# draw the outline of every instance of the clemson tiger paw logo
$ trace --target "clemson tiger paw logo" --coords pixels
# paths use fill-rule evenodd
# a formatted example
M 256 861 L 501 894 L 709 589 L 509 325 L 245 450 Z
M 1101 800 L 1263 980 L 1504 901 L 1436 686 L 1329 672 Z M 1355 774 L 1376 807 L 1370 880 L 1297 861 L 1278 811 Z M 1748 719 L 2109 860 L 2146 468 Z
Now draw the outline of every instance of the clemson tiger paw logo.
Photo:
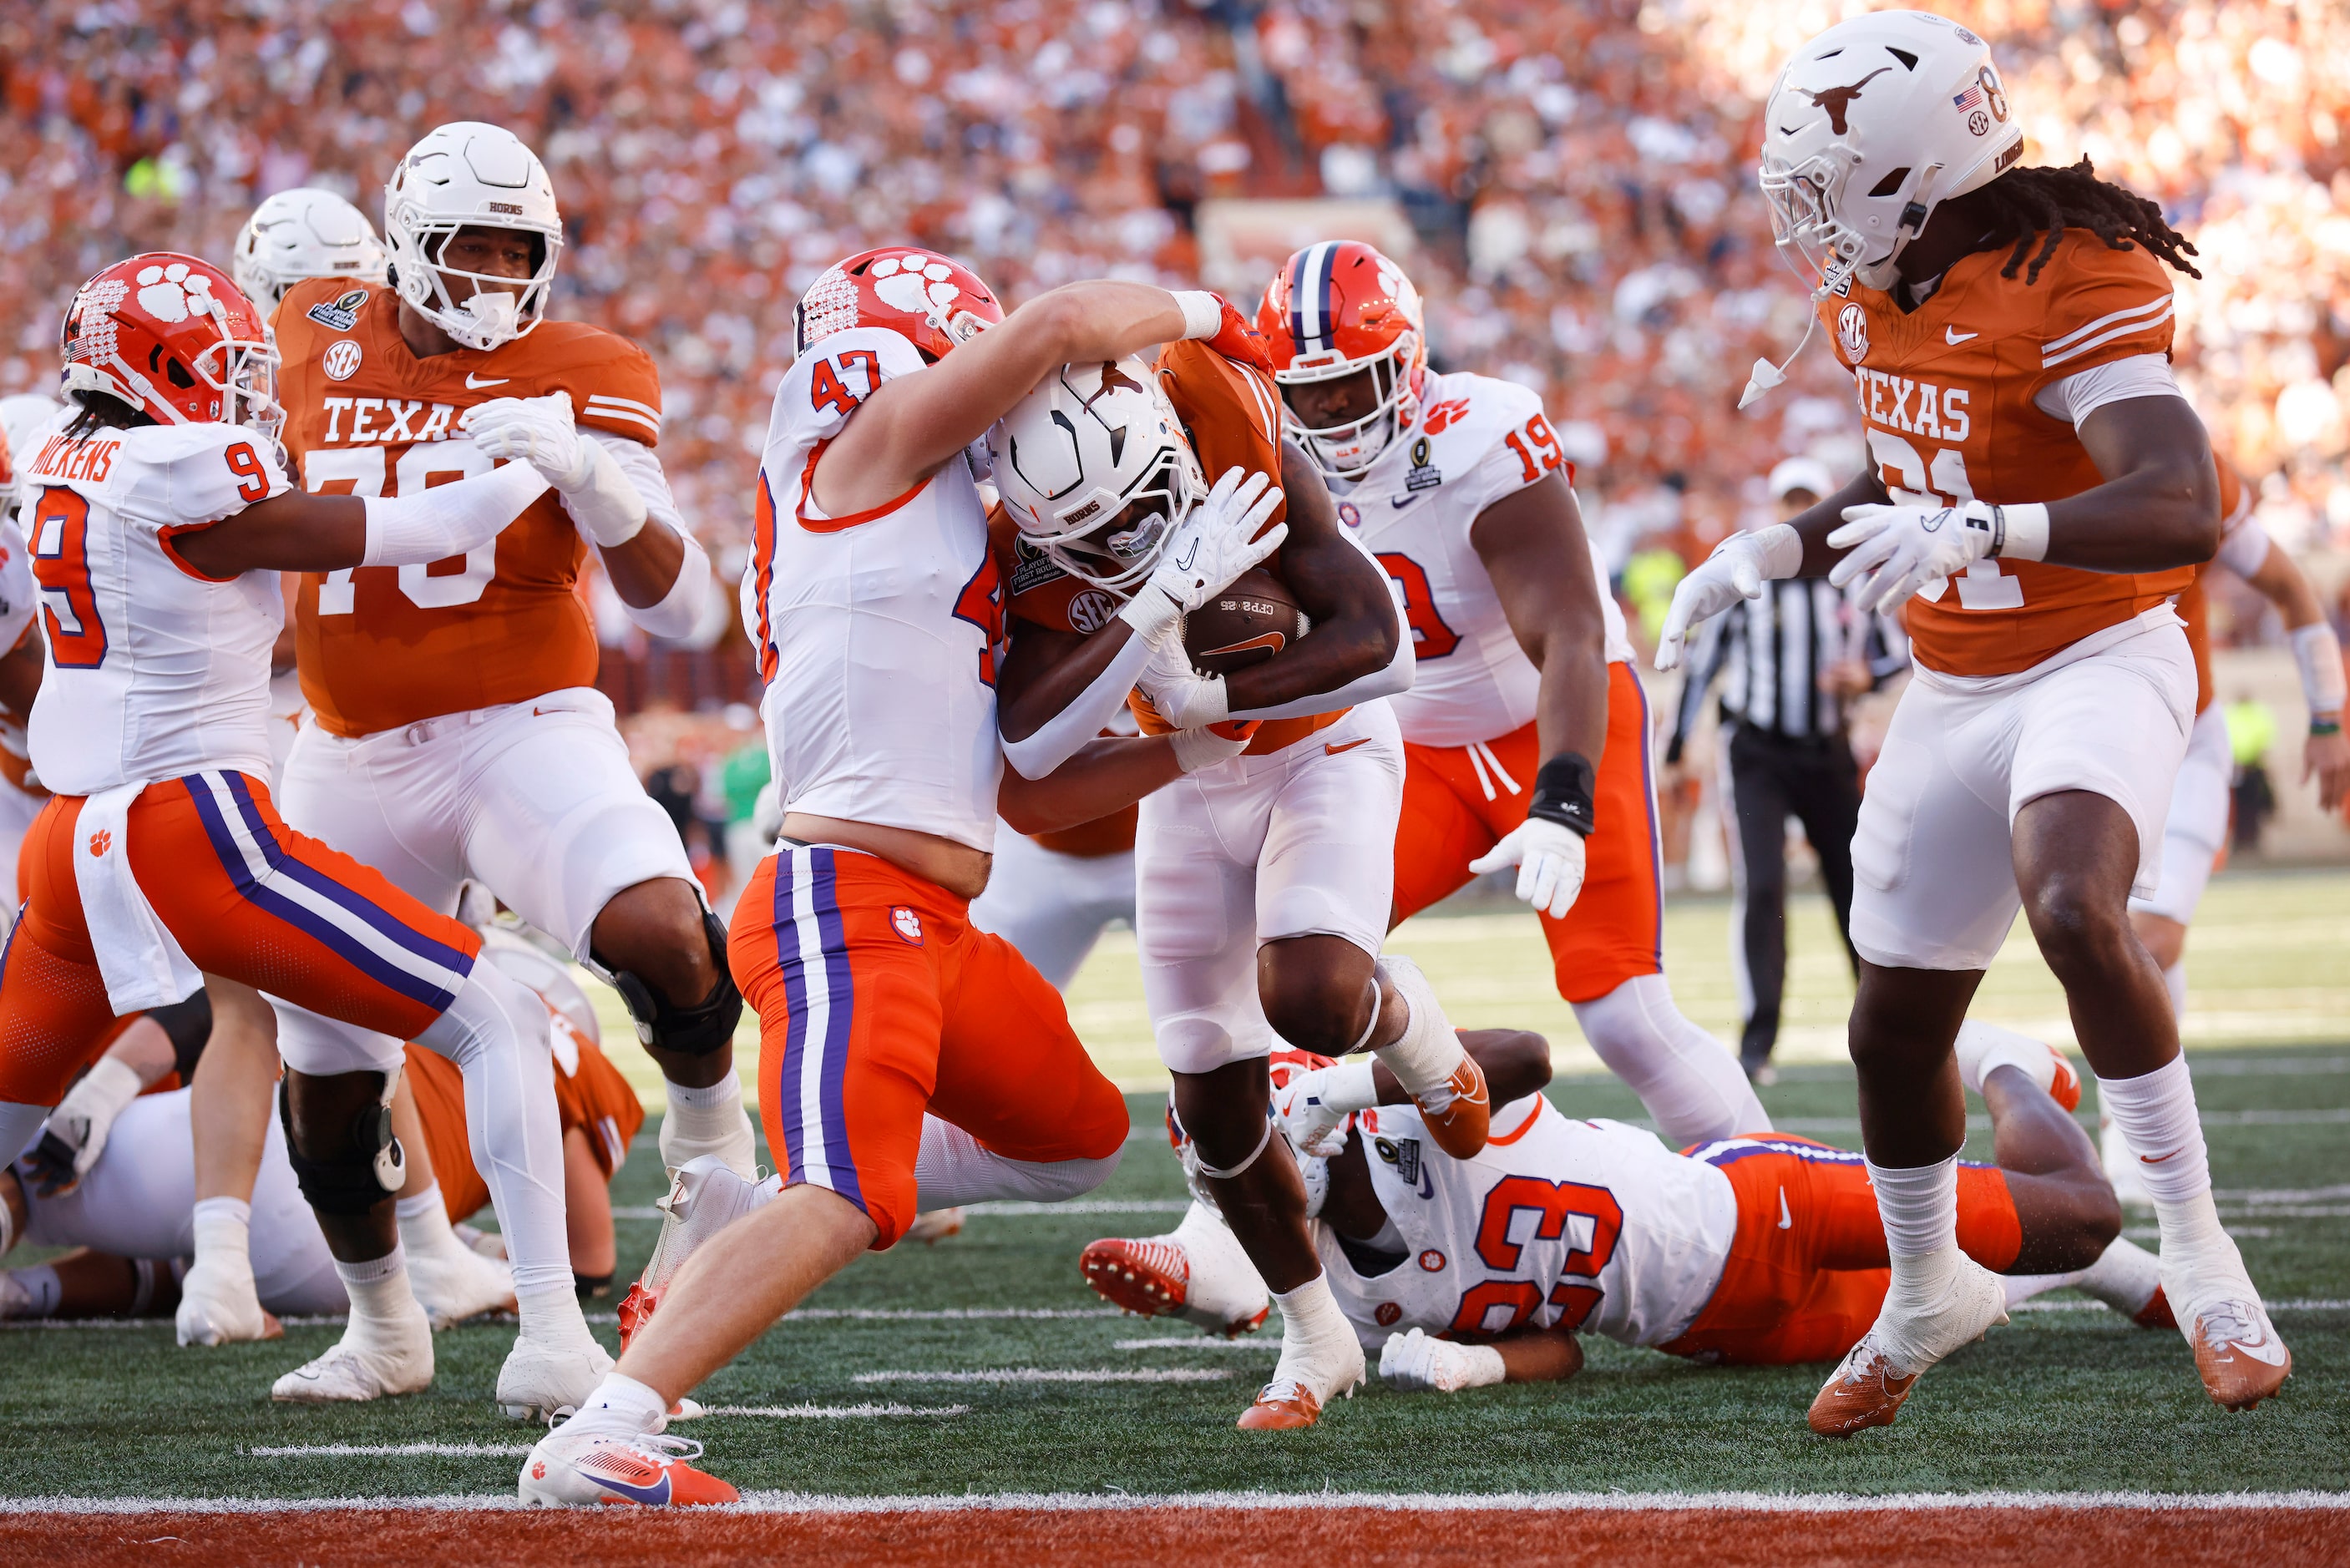
M 172 263 L 166 265 L 149 265 L 137 274 L 139 305 L 150 315 L 165 323 L 180 323 L 211 304 L 212 279 L 203 272 L 192 273 L 185 263 Z
M 534 1460 L 531 1469 L 531 1473 L 534 1480 L 544 1480 L 547 1472 L 545 1460 Z
M 960 296 L 960 287 L 951 281 L 951 270 L 945 263 L 934 260 L 924 264 L 918 256 L 885 256 L 876 261 L 868 270 L 876 296 L 891 307 L 910 312 L 942 311 Z
M 91 834 L 88 840 L 88 850 L 92 857 L 103 857 L 111 846 L 110 830 L 100 829 Z

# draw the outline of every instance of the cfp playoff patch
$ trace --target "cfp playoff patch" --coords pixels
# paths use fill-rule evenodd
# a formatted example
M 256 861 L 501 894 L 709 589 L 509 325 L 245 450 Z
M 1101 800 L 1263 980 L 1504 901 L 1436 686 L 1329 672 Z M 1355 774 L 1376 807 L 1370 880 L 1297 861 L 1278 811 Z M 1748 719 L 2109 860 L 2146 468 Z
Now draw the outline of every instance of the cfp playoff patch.
M 364 289 L 355 289 L 345 293 L 329 301 L 325 301 L 312 306 L 305 314 L 310 319 L 331 330 L 348 332 L 356 326 L 359 310 L 368 296 Z
M 1014 566 L 1006 589 L 1008 597 L 1015 597 L 1058 579 L 1066 575 L 1038 549 L 1024 539 L 1018 539 L 1014 546 Z
M 1408 1185 L 1417 1187 L 1419 1182 L 1421 1165 L 1421 1149 L 1419 1140 L 1415 1138 L 1393 1139 L 1384 1137 L 1374 1138 L 1374 1150 L 1382 1161 L 1397 1168 L 1399 1176 Z
M 1410 466 L 1405 478 L 1407 491 L 1415 493 L 1437 487 L 1443 482 L 1440 471 L 1430 465 L 1430 443 L 1425 435 L 1415 440 L 1409 452 Z

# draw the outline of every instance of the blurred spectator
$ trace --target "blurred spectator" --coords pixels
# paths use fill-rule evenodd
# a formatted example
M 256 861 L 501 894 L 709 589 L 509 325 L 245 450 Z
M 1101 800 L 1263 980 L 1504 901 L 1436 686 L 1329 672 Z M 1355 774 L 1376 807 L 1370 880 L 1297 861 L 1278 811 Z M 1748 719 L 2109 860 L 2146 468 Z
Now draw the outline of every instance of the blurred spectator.
M 2233 846 L 2238 853 L 2257 853 L 2267 823 L 2276 810 L 2276 797 L 2264 762 L 2278 735 L 2275 715 L 2267 704 L 2247 691 L 2229 703 L 2224 715 L 2234 765 L 2233 792 Z

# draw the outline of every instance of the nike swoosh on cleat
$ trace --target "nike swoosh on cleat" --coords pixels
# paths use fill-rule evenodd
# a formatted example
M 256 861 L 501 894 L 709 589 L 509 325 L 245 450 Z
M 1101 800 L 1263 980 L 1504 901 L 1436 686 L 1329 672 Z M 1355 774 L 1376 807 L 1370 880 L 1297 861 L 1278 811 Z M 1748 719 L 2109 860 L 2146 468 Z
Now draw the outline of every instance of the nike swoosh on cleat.
M 2282 1366 L 2286 1358 L 2284 1347 L 2272 1336 L 2264 1336 L 2259 1342 L 2238 1340 L 2229 1342 L 2225 1347 L 2243 1354 L 2270 1366 Z
M 1981 336 L 1978 332 L 1960 333 L 1953 327 L 1946 327 L 1946 343 L 1953 347 Z
M 666 1506 L 671 1501 L 672 1488 L 671 1473 L 665 1467 L 660 1473 L 658 1486 L 639 1487 L 608 1476 L 590 1477 L 596 1483 L 632 1502 L 648 1506 Z
M 1326 743 L 1326 753 L 1333 755 L 1339 754 L 1367 743 L 1370 737 L 1366 736 L 1343 744 L 1335 744 Z
M 484 388 L 508 384 L 510 379 L 477 379 L 473 374 L 468 372 L 465 384 L 468 389 L 479 389 Z

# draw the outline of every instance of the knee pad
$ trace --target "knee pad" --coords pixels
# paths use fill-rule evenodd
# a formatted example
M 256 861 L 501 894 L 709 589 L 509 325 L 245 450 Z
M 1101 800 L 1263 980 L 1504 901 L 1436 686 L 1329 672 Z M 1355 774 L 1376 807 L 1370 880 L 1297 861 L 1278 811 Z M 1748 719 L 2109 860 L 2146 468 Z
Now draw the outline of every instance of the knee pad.
M 279 1109 L 287 1156 L 301 1191 L 316 1213 L 349 1217 L 368 1213 L 398 1192 L 405 1179 L 405 1151 L 393 1133 L 390 1107 L 398 1074 L 387 1075 L 380 1100 L 354 1116 L 340 1139 L 340 1147 L 317 1157 L 297 1143 L 290 1103 L 290 1083 L 280 1085 Z
M 681 1007 L 630 971 L 609 971 L 607 977 L 623 999 L 641 1044 L 695 1056 L 706 1056 L 730 1044 L 744 1002 L 727 965 L 727 929 L 713 912 L 703 910 L 704 933 L 719 979 L 710 994 L 694 1006 Z
M 173 1048 L 175 1068 L 183 1085 L 191 1082 L 196 1064 L 208 1043 L 213 1024 L 213 1010 L 208 993 L 202 987 L 180 1002 L 148 1010 L 146 1016 L 163 1029 Z

